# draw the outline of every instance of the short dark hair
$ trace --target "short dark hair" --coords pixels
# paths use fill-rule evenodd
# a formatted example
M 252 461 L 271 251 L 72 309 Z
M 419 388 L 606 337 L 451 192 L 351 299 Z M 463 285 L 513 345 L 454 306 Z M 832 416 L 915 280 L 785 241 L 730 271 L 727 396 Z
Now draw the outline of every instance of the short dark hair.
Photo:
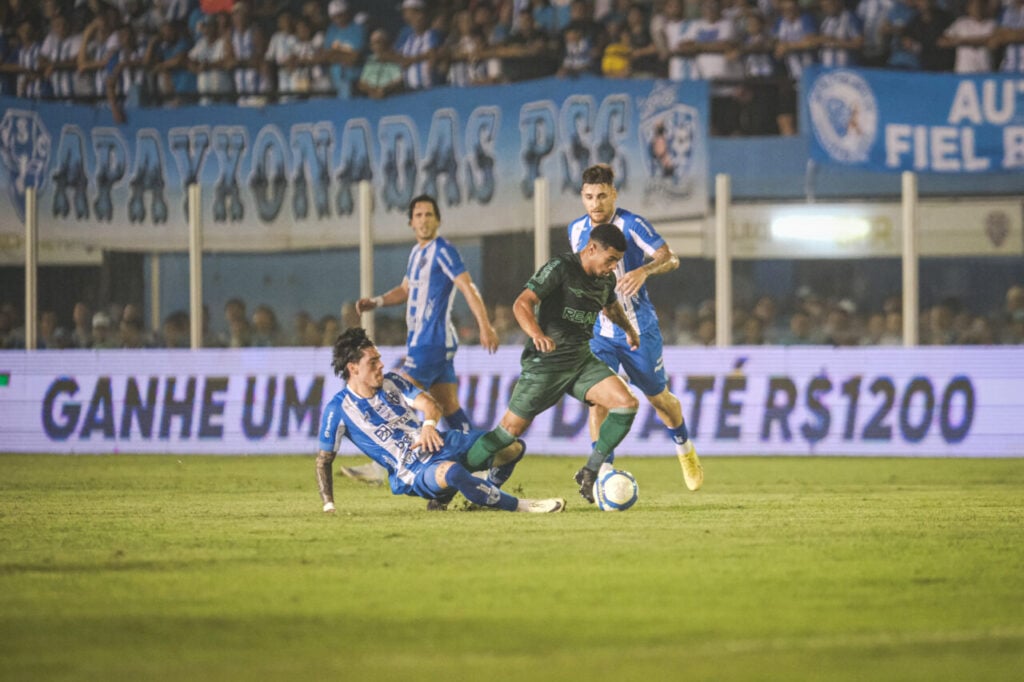
M 589 240 L 600 244 L 604 249 L 611 248 L 624 253 L 627 249 L 627 242 L 623 231 L 610 223 L 605 223 L 595 226 L 591 231 Z
M 589 184 L 614 184 L 614 172 L 610 165 L 604 164 L 596 164 L 585 169 L 582 176 L 582 182 L 584 185 Z
M 333 346 L 332 361 L 332 367 L 335 374 L 347 381 L 349 377 L 348 363 L 358 363 L 361 359 L 365 350 L 374 346 L 373 341 L 368 337 L 365 329 L 361 327 L 354 327 L 346 330 L 338 336 Z
M 410 203 L 408 209 L 408 217 L 411 222 L 413 211 L 416 204 L 424 202 L 428 202 L 432 204 L 436 217 L 440 222 L 441 216 L 438 204 L 435 198 L 427 194 L 422 194 L 413 198 Z

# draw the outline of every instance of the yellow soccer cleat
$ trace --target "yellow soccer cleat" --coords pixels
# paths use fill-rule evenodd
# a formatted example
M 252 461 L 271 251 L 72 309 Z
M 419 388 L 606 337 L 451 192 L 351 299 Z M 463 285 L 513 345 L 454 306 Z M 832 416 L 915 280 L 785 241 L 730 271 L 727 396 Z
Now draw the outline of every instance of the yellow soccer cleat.
M 684 452 L 677 454 L 683 473 L 684 480 L 687 487 L 690 491 L 696 491 L 700 489 L 703 483 L 704 477 L 703 468 L 692 441 L 688 440 L 684 446 Z

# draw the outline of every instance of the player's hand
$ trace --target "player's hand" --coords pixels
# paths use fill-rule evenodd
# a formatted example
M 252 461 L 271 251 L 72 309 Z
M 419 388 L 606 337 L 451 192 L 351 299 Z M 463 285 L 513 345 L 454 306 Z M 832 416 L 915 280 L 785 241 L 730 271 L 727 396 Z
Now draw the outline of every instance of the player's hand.
M 434 425 L 429 424 L 422 426 L 420 433 L 420 437 L 412 446 L 413 449 L 419 448 L 428 452 L 433 453 L 438 451 L 443 447 L 444 443 L 443 439 Z
M 360 298 L 356 303 L 356 308 L 357 312 L 361 313 L 369 311 L 375 309 L 377 306 L 373 299 L 369 298 Z
M 488 324 L 480 328 L 480 345 L 486 349 L 491 354 L 495 353 L 499 345 L 499 337 L 492 325 Z
M 323 506 L 323 513 L 333 513 L 337 510 L 333 502 L 326 502 Z
M 636 295 L 644 284 L 648 276 L 647 271 L 642 267 L 625 274 L 618 282 L 616 288 L 617 292 L 622 296 L 629 297 Z
M 555 350 L 556 346 L 555 341 L 548 336 L 544 335 L 540 335 L 532 338 L 535 348 L 542 353 L 546 353 Z
M 626 332 L 629 344 L 630 350 L 635 351 L 639 349 L 640 345 L 640 338 L 638 334 L 635 330 L 631 329 Z

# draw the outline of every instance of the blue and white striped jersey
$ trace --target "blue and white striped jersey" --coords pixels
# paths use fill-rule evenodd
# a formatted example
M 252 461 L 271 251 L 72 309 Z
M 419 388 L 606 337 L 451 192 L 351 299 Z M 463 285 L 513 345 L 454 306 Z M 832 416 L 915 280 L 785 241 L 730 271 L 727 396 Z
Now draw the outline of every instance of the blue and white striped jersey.
M 792 20 L 788 20 L 783 17 L 779 18 L 774 31 L 777 41 L 781 43 L 802 41 L 806 38 L 817 34 L 817 30 L 813 19 L 808 14 L 803 14 Z M 799 80 L 805 67 L 809 66 L 815 62 L 815 50 L 800 50 L 787 53 L 782 60 L 788 74 L 792 79 Z
M 395 43 L 395 50 L 404 56 L 409 57 L 424 55 L 441 46 L 441 35 L 436 31 L 430 28 L 420 35 L 416 33 L 407 25 L 402 31 Z M 411 90 L 425 89 L 434 86 L 434 76 L 430 59 L 416 62 L 405 68 L 404 73 L 406 87 Z
M 626 237 L 627 245 L 626 253 L 615 269 L 616 280 L 620 279 L 628 272 L 642 266 L 651 255 L 666 242 L 643 217 L 618 207 L 610 223 L 622 230 Z M 619 298 L 628 318 L 639 333 L 658 329 L 658 319 L 645 285 L 636 295 L 627 299 Z M 578 253 L 587 245 L 593 225 L 589 215 L 585 215 L 567 226 L 572 250 Z M 601 312 L 595 324 L 594 334 L 617 339 L 625 339 L 625 333 Z
M 1024 73 L 1024 41 L 1006 45 L 1003 59 L 1001 65 L 1001 70 L 1005 72 L 1018 73 Z M 1024 30 L 1024 5 L 1017 5 L 1006 8 L 999 22 L 999 27 L 1014 30 Z
M 407 343 L 409 349 L 427 347 L 454 350 L 457 346 L 457 335 L 451 320 L 451 308 L 455 293 L 454 280 L 467 270 L 456 248 L 442 237 L 437 237 L 425 245 L 416 244 L 411 251 L 407 266 L 406 277 L 409 289 L 406 317 L 408 334 Z
M 327 404 L 321 419 L 319 438 L 319 449 L 329 452 L 338 452 L 342 438 L 347 438 L 363 453 L 387 469 L 393 494 L 413 494 L 412 485 L 417 472 L 433 458 L 432 453 L 410 446 L 419 440 L 422 423 L 412 403 L 421 392 L 417 387 L 397 374 L 389 372 L 384 374 L 383 386 L 371 398 L 363 398 L 346 387 L 337 393 Z
M 826 16 L 822 19 L 819 31 L 821 36 L 845 40 L 856 38 L 862 35 L 860 23 L 856 17 L 849 11 L 843 10 L 836 16 Z M 857 62 L 856 55 L 853 50 L 830 47 L 821 47 L 819 55 L 820 63 L 827 67 L 845 67 L 853 65 Z

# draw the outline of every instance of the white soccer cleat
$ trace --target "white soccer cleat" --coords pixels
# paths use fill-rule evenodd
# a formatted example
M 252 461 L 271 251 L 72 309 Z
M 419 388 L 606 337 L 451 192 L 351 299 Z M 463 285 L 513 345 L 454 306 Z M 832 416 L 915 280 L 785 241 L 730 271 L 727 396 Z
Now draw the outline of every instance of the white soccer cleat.
M 375 462 L 371 462 L 361 465 L 350 467 L 343 466 L 339 467 L 339 473 L 347 477 L 372 485 L 382 485 L 386 479 L 386 470 L 381 466 Z
M 690 491 L 696 491 L 701 488 L 704 478 L 703 468 L 692 441 L 688 440 L 684 447 L 684 452 L 677 454 L 683 473 L 684 480 L 687 487 Z
M 555 513 L 563 511 L 565 507 L 565 500 L 561 498 L 551 498 L 549 499 L 520 499 L 517 511 L 531 513 Z

